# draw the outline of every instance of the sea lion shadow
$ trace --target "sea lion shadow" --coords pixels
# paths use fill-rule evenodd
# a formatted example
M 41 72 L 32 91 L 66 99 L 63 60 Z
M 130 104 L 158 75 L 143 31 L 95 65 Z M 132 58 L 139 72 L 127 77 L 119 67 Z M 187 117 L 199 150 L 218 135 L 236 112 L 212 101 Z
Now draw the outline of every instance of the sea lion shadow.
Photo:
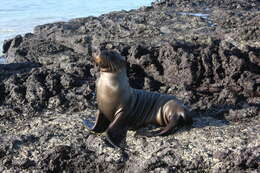
M 253 107 L 259 107 L 260 105 L 260 104 L 254 104 L 246 102 L 242 102 L 239 104 L 215 104 L 210 107 L 206 110 L 199 110 L 194 112 L 196 112 L 194 118 L 194 124 L 191 126 L 194 128 L 203 128 L 208 126 L 221 127 L 230 125 L 230 121 L 236 121 L 240 119 L 238 118 L 244 118 L 239 116 L 235 117 L 231 117 L 233 116 L 229 114 L 232 109 L 233 111 L 242 110 L 246 108 Z
M 229 115 L 230 111 L 232 110 L 237 111 L 235 110 L 240 110 L 251 107 L 257 107 L 260 105 L 258 104 L 245 103 L 242 105 L 225 104 L 217 105 L 213 105 L 209 108 L 207 110 L 201 111 L 196 111 L 196 116 L 193 117 L 194 122 L 192 126 L 192 128 L 203 128 L 209 126 L 213 126 L 218 127 L 227 126 L 229 125 L 231 120 L 235 118 L 229 117 Z
M 221 127 L 229 125 L 229 121 L 228 121 L 225 119 L 217 119 L 211 116 L 206 115 L 208 116 L 204 116 L 196 117 L 194 118 L 194 122 L 191 128 L 194 129 L 198 128 L 211 127 L 209 126 L 214 127 Z
M 226 120 L 226 118 L 222 115 L 227 111 L 226 109 L 224 110 L 214 112 L 213 110 L 215 110 L 216 106 L 213 106 L 208 109 L 203 111 L 197 110 L 199 111 L 193 111 L 193 123 L 191 128 L 194 129 L 199 128 L 210 127 L 208 126 L 215 127 L 221 127 L 226 126 L 230 124 L 228 120 Z M 225 107 L 229 107 L 228 111 L 230 108 L 229 106 L 225 106 Z

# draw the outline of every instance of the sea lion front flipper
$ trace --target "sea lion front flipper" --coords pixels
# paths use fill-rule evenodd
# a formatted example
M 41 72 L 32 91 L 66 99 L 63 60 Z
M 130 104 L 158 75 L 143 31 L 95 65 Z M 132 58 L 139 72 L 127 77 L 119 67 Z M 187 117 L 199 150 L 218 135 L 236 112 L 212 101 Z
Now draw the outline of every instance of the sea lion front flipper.
M 126 136 L 128 128 L 128 126 L 125 120 L 122 112 L 121 112 L 117 114 L 115 119 L 113 121 L 109 126 L 106 132 L 108 142 L 114 147 L 117 148 L 123 148 L 119 145 L 122 143 Z
M 110 123 L 110 121 L 106 118 L 104 114 L 98 110 L 97 113 L 95 123 L 93 126 L 88 120 L 83 120 L 84 125 L 86 125 L 88 129 L 92 131 L 97 133 L 101 133 L 105 131 L 108 127 Z

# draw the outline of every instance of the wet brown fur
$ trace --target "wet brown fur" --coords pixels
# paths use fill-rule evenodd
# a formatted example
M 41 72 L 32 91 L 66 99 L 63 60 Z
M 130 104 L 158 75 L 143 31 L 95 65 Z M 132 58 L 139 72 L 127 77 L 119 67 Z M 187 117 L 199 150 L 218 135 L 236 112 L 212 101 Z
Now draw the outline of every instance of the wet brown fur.
M 173 96 L 131 88 L 129 84 L 126 69 L 126 62 L 125 58 L 115 51 L 106 50 L 94 55 L 94 60 L 100 69 L 100 77 L 96 82 L 98 110 L 95 124 L 89 129 L 98 133 L 106 132 L 108 141 L 115 147 L 119 147 L 126 135 L 129 128 L 138 128 L 151 123 L 161 126 L 166 126 L 163 130 L 155 135 L 166 135 L 170 133 L 173 128 L 180 124 L 191 124 L 192 120 L 190 113 L 186 106 L 185 106 Z

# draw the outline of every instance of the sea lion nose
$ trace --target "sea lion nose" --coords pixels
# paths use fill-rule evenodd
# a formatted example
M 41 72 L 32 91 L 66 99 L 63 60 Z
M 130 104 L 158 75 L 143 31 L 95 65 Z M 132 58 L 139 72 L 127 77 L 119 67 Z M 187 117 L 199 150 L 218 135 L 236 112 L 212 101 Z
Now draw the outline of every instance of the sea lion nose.
M 100 55 L 101 53 L 100 49 L 94 48 L 92 50 L 92 54 L 93 60 L 94 60 L 96 64 L 100 64 L 101 63 L 101 59 Z

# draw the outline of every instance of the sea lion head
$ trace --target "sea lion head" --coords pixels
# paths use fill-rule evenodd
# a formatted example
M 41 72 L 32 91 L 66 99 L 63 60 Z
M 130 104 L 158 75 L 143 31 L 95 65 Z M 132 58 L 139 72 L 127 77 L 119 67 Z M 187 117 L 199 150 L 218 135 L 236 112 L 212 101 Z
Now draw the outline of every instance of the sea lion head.
M 122 56 L 117 52 L 113 50 L 101 50 L 103 51 L 99 51 L 93 54 L 93 57 L 96 64 L 100 67 L 100 71 L 103 72 L 116 72 L 120 71 L 125 68 L 126 68 L 126 61 L 124 57 Z

